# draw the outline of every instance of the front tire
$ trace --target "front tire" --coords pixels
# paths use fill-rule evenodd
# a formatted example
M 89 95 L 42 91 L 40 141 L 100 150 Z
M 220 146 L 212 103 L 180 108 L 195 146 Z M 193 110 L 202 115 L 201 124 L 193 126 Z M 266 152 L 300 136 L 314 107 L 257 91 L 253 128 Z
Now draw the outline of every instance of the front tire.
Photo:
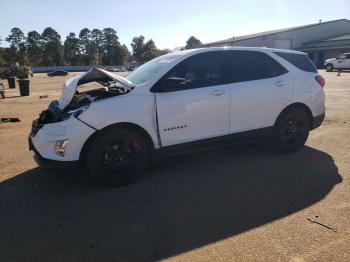
M 142 136 L 133 130 L 131 129 L 114 127 L 105 131 L 93 140 L 86 153 L 86 165 L 90 175 L 94 180 L 112 186 L 123 186 L 133 182 L 140 178 L 143 173 L 148 166 L 149 162 L 149 146 Z
M 328 72 L 332 72 L 334 70 L 334 66 L 331 64 L 327 64 L 326 67 L 326 71 Z
M 308 137 L 311 126 L 311 122 L 307 113 L 303 110 L 299 108 L 290 108 L 281 113 L 281 114 L 278 118 L 274 127 L 273 136 L 273 143 L 275 148 L 278 152 L 282 152 L 286 153 L 295 152 L 301 149 L 304 145 Z

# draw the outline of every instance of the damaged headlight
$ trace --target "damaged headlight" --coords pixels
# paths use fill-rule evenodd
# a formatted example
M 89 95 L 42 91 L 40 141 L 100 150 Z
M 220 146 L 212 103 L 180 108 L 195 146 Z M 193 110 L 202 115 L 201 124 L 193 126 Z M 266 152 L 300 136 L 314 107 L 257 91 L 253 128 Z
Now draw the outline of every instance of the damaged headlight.
M 75 116 L 73 117 L 78 117 L 80 115 L 89 108 L 89 105 L 85 105 L 87 106 L 83 106 L 79 108 L 70 110 L 65 114 L 63 120 L 69 119 L 70 117 Z

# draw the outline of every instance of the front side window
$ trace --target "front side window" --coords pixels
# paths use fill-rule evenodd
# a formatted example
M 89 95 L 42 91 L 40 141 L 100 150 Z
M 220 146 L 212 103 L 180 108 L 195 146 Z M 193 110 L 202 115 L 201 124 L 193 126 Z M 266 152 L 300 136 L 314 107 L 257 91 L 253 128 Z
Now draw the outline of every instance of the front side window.
M 208 52 L 194 55 L 186 59 L 177 65 L 166 74 L 164 78 L 160 81 L 159 86 L 161 90 L 165 91 L 167 83 L 170 81 L 177 84 L 179 90 L 188 89 L 198 88 L 202 87 L 213 86 L 224 84 L 224 78 L 222 66 L 222 62 L 224 58 L 223 53 L 225 52 L 217 51 L 212 52 Z
M 228 72 L 231 84 L 232 83 L 250 81 L 275 77 L 282 75 L 288 72 L 285 68 L 272 58 L 266 54 L 261 52 L 255 51 L 231 50 L 233 51 L 228 51 L 227 57 L 229 66 Z

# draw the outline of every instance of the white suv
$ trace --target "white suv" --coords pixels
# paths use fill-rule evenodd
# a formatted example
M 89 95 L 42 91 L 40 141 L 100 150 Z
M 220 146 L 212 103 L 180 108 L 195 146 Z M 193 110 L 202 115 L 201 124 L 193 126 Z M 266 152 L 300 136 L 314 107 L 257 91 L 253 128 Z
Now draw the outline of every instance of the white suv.
M 34 121 L 29 140 L 29 146 L 35 153 L 35 158 L 40 166 L 57 168 L 79 163 L 85 164 L 91 176 L 96 179 L 114 185 L 125 185 L 137 179 L 150 161 L 158 157 L 261 139 L 269 139 L 276 149 L 283 152 L 293 152 L 299 150 L 306 142 L 310 130 L 320 126 L 325 116 L 325 98 L 323 88 L 325 82 L 305 53 L 300 52 L 262 48 L 225 47 L 188 50 L 164 55 L 144 64 L 125 78 L 100 69 L 93 69 L 77 77 L 68 80 L 65 84 L 59 101 L 53 101 L 47 110 L 43 111 L 38 119 Z M 77 92 L 77 86 L 93 81 L 100 83 L 102 88 L 84 92 Z
M 350 69 L 350 53 L 345 53 L 338 56 L 338 57 L 325 60 L 324 65 L 327 71 L 330 72 L 334 70 L 335 69 Z

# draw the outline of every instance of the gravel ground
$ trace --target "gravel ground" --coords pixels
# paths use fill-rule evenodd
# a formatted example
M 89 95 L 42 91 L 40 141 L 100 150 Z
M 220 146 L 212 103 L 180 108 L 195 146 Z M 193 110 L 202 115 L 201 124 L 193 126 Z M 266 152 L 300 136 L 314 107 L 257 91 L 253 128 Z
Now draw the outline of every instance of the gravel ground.
M 31 97 L 19 97 L 18 88 L 6 91 L 7 99 L 0 99 L 0 117 L 20 117 L 21 123 L 0 123 L 0 261 L 151 261 L 158 260 L 181 261 L 216 261 L 220 260 L 237 261 L 350 261 L 350 72 L 337 77 L 335 73 L 322 72 L 326 79 L 327 111 L 326 119 L 320 128 L 312 132 L 304 149 L 294 154 L 276 154 L 261 145 L 249 145 L 203 152 L 167 159 L 158 164 L 146 178 L 130 186 L 114 189 L 99 188 L 93 185 L 82 171 L 54 172 L 39 169 L 32 159 L 32 153 L 28 151 L 27 138 L 32 121 L 49 102 L 58 97 L 63 80 L 71 76 L 50 78 L 42 74 L 38 74 L 31 78 Z M 49 98 L 38 98 L 46 94 Z

